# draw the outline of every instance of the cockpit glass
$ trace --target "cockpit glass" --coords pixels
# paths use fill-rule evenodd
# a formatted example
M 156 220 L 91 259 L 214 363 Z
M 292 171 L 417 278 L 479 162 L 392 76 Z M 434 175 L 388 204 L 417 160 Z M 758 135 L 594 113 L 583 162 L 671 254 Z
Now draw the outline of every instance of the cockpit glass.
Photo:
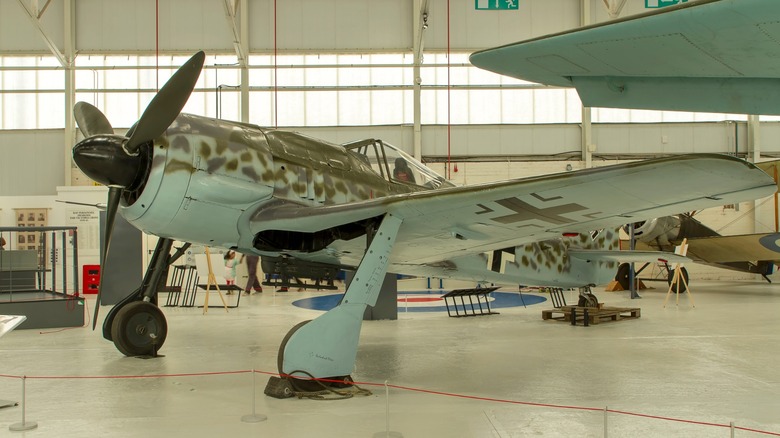
M 359 154 L 371 167 L 376 173 L 392 182 L 416 185 L 432 189 L 442 187 L 450 187 L 454 185 L 406 153 L 391 145 L 378 140 L 371 142 L 365 142 L 358 146 L 348 147 L 348 149 Z

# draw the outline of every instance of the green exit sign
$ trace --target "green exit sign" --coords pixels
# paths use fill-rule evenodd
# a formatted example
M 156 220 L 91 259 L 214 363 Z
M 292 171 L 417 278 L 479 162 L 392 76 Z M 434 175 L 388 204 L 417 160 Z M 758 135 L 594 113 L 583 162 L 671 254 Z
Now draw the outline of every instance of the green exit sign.
M 681 3 L 685 3 L 689 0 L 645 0 L 645 8 L 661 8 L 676 5 Z
M 475 10 L 519 10 L 519 0 L 475 0 Z

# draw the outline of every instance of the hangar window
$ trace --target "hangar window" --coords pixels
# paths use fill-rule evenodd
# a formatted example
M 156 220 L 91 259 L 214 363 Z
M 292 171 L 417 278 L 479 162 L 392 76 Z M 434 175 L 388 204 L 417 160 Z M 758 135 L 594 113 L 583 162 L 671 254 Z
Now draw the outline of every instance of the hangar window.
M 579 98 L 573 89 L 549 87 L 488 72 L 472 66 L 468 59 L 469 53 L 441 53 L 426 55 L 421 71 L 423 89 L 422 94 L 422 124 L 490 124 L 581 123 L 581 104 Z
M 0 56 L 0 129 L 48 129 L 64 127 L 64 74 L 57 61 L 53 56 Z
M 414 123 L 413 56 L 409 53 L 343 53 L 323 54 L 249 55 L 249 99 L 250 121 L 258 125 L 286 127 L 400 125 Z M 465 53 L 426 53 L 421 70 L 421 122 L 429 125 L 466 124 L 569 124 L 581 122 L 581 103 L 575 90 L 543 86 L 495 74 L 471 66 Z M 100 108 L 119 131 L 132 125 L 159 88 L 189 56 L 94 55 L 81 54 L 75 60 L 76 100 L 86 101 Z M 0 129 L 62 129 L 65 123 L 64 72 L 54 56 L 6 56 L 0 58 Z M 240 120 L 240 71 L 235 54 L 216 55 L 208 54 L 199 82 L 183 111 L 196 114 L 233 120 Z M 745 121 L 746 115 L 593 108 L 593 123 L 636 123 Z M 778 121 L 778 117 L 761 116 L 763 121 Z

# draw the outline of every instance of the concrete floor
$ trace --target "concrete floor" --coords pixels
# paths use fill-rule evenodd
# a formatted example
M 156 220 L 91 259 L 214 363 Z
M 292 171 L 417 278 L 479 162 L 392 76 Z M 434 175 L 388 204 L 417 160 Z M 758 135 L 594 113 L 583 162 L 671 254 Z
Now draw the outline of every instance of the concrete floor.
M 723 283 L 693 282 L 696 309 L 684 297 L 680 306 L 661 307 L 666 294 L 660 283 L 651 283 L 658 289 L 642 291 L 643 299 L 631 301 L 626 292 L 595 292 L 607 306 L 642 307 L 642 318 L 586 327 L 541 320 L 541 310 L 551 308 L 549 301 L 535 306 L 501 309 L 501 315 L 451 319 L 444 313 L 400 313 L 399 320 L 365 322 L 353 378 L 374 392 L 372 396 L 333 401 L 270 398 L 263 395 L 267 374 L 249 372 L 275 373 L 277 348 L 290 326 L 322 313 L 291 306 L 293 300 L 325 293 L 310 292 L 266 293 L 243 298 L 238 309 L 211 309 L 205 317 L 198 308 L 165 308 L 170 331 L 160 359 L 124 358 L 111 344 L 87 327 L 43 334 L 38 330 L 13 331 L 0 340 L 0 399 L 21 400 L 21 379 L 7 376 L 26 376 L 26 420 L 38 422 L 37 430 L 10 433 L 9 425 L 21 422 L 22 407 L 0 408 L 0 436 L 39 437 L 257 437 L 372 437 L 389 429 L 405 437 L 449 437 L 604 436 L 604 409 L 642 414 L 638 416 L 612 412 L 607 415 L 609 437 L 696 437 L 731 436 L 727 425 L 780 433 L 780 377 L 776 369 L 780 356 L 780 286 L 757 282 Z M 242 423 L 241 416 L 253 413 L 253 394 L 257 396 L 255 412 L 268 416 L 267 422 Z M 390 388 L 388 405 L 383 382 L 424 391 Z M 645 415 L 715 424 L 694 424 L 650 418 Z M 766 436 L 737 430 L 735 437 Z M 576 406 L 584 409 L 532 405 Z

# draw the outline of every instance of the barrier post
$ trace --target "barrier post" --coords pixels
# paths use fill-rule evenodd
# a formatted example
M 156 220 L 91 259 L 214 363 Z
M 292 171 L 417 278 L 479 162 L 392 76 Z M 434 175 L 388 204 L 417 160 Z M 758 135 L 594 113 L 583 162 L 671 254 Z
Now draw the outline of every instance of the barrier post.
M 241 419 L 242 422 L 253 423 L 261 422 L 267 420 L 267 416 L 260 414 L 256 414 L 256 374 L 254 369 L 251 370 L 253 383 L 252 384 L 252 414 L 242 416 Z
M 392 431 L 390 429 L 390 422 L 389 418 L 390 414 L 389 395 L 389 389 L 388 382 L 386 379 L 384 383 L 385 388 L 386 400 L 386 424 L 385 431 L 375 433 L 373 436 L 375 438 L 402 438 L 403 436 L 400 432 Z
M 37 422 L 26 422 L 26 376 L 22 376 L 22 400 L 21 402 L 22 420 L 20 423 L 15 423 L 8 427 L 10 431 L 25 431 L 29 430 L 36 429 L 38 426 Z
M 604 423 L 604 438 L 608 438 L 608 407 L 606 406 L 605 405 L 603 417 Z

